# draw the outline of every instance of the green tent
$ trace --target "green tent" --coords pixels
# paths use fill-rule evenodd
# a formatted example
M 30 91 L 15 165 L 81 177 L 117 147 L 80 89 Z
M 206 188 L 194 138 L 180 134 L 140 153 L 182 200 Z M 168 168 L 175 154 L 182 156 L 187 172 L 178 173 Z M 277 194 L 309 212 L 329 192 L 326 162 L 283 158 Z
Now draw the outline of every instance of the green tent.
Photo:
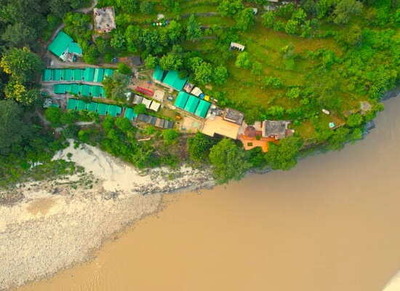
M 82 69 L 74 69 L 74 80 L 77 81 L 82 81 L 83 77 L 83 74 L 84 70 Z
M 73 81 L 73 70 L 71 69 L 66 69 L 64 74 L 65 80 L 66 81 Z
M 109 115 L 110 115 L 114 117 L 115 117 L 121 113 L 122 111 L 121 107 L 116 105 L 108 105 L 108 109 L 107 110 Z
M 86 107 L 87 110 L 92 112 L 96 112 L 96 111 L 98 104 L 99 103 L 92 102 L 90 103 L 88 103 Z
M 90 95 L 90 87 L 92 86 L 88 85 L 84 84 L 86 85 L 82 85 L 81 95 L 87 97 L 91 96 Z
M 68 110 L 72 110 L 76 109 L 77 105 L 77 100 L 75 99 L 70 98 L 70 100 L 69 98 L 67 104 L 67 108 Z
M 137 116 L 137 115 L 132 108 L 126 108 L 125 112 L 124 117 L 130 120 L 134 120 Z
M 104 69 L 100 68 L 96 68 L 95 70 L 94 77 L 94 82 L 101 83 L 103 81 L 104 77 Z
M 193 114 L 194 114 L 199 103 L 200 99 L 192 95 L 190 95 L 186 104 L 184 108 L 184 110 L 185 110 Z
M 162 82 L 167 85 L 178 91 L 182 90 L 185 85 L 187 81 L 187 79 L 181 78 L 179 77 L 179 73 L 176 71 L 168 71 L 168 72 L 163 81 Z
M 108 105 L 103 103 L 98 103 L 97 109 L 97 113 L 100 115 L 106 115 L 108 107 Z
M 161 82 L 163 81 L 164 71 L 158 66 L 157 66 L 154 71 L 153 74 L 153 79 L 157 81 Z
M 53 72 L 53 80 L 56 81 L 62 81 L 63 79 L 63 70 L 61 69 L 54 69 Z
M 174 105 L 179 108 L 184 109 L 186 104 L 188 100 L 190 95 L 188 93 L 181 91 L 180 91 L 175 101 Z
M 81 56 L 82 54 L 82 50 L 80 46 L 76 43 L 75 43 L 71 37 L 62 31 L 60 31 L 56 36 L 52 42 L 50 44 L 48 48 L 50 52 L 51 52 L 55 55 L 61 58 L 66 52 L 72 53 Z
M 82 110 L 86 109 L 86 105 L 87 105 L 84 101 L 80 100 L 77 100 L 77 110 Z
M 114 72 L 114 70 L 112 69 L 105 69 L 104 72 L 104 77 L 112 76 Z
M 94 77 L 95 69 L 93 68 L 86 68 L 84 71 L 84 80 L 87 82 L 92 82 L 94 81 Z
M 204 100 L 200 100 L 200 101 L 195 112 L 195 116 L 196 115 L 200 117 L 205 118 L 207 115 L 209 109 L 211 105 L 212 104 Z
M 101 87 L 99 86 L 90 86 L 90 93 L 92 97 L 98 97 L 100 95 Z
M 48 69 L 45 69 L 43 73 L 43 77 L 42 78 L 44 82 L 52 81 L 53 78 L 51 77 L 53 77 L 52 70 Z
M 54 87 L 54 93 L 57 94 L 65 94 L 66 92 L 66 88 L 65 84 L 55 84 Z
M 68 91 L 72 94 L 78 95 L 80 90 L 80 85 L 76 84 L 71 84 L 70 91 Z
M 100 87 L 100 95 L 97 97 L 105 97 L 106 96 L 105 91 L 103 87 Z

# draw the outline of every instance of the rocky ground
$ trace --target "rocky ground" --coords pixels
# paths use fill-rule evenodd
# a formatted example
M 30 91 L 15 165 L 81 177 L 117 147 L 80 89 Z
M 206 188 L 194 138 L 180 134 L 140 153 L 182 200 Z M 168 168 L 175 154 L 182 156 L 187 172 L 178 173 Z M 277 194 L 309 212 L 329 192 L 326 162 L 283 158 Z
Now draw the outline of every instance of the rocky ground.
M 156 169 L 142 173 L 101 151 L 96 148 L 85 145 L 77 149 L 72 146 L 56 155 L 55 159 L 70 159 L 85 168 L 86 172 L 69 177 L 65 177 L 50 181 L 29 183 L 17 186 L 11 193 L 0 193 L 2 195 L 17 195 L 20 200 L 14 204 L 0 205 L 0 290 L 18 286 L 30 281 L 49 276 L 60 270 L 88 259 L 103 242 L 128 225 L 159 210 L 163 193 L 177 191 L 183 189 L 192 190 L 199 188 L 209 187 L 213 185 L 208 171 L 201 171 L 186 167 L 172 171 L 168 169 Z

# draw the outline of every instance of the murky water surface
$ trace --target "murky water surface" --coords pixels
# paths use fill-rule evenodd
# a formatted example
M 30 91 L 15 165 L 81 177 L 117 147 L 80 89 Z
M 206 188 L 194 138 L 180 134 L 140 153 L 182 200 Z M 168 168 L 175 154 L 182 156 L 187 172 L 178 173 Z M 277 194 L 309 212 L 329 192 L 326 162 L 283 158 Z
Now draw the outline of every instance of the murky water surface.
M 118 240 L 106 244 L 98 253 L 94 261 L 62 272 L 52 279 L 29 285 L 24 290 L 172 290 L 202 291 L 206 290 L 341 291 L 379 291 L 400 267 L 400 99 L 386 102 L 386 111 L 377 118 L 377 128 L 364 140 L 341 151 L 311 157 L 304 160 L 292 171 L 250 176 L 242 181 L 197 194 L 173 195 L 165 197 L 166 209 L 156 216 L 144 220 L 120 236 Z

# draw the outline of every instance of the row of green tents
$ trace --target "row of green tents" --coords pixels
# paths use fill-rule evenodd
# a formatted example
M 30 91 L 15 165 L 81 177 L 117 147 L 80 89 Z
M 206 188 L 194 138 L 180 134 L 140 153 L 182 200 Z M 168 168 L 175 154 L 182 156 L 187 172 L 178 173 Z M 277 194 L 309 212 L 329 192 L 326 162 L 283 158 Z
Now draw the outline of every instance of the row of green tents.
M 45 69 L 43 73 L 42 78 L 43 82 L 56 82 L 69 81 L 88 82 L 101 83 L 105 77 L 112 76 L 114 72 L 114 69 L 94 68 L 86 68 L 82 69 Z
M 208 112 L 211 105 L 211 103 L 194 96 L 183 91 L 180 91 L 176 99 L 174 104 L 176 107 L 184 110 L 199 117 L 204 118 L 206 117 Z
M 130 120 L 134 120 L 137 116 L 137 115 L 132 108 L 125 107 L 121 107 L 116 105 L 103 103 L 91 102 L 87 103 L 82 100 L 70 98 L 67 103 L 67 110 L 85 110 L 98 113 L 100 115 L 110 115 L 115 117 L 121 114 L 123 109 L 125 109 L 124 116 Z
M 65 94 L 70 93 L 68 94 L 78 95 L 86 97 L 96 97 L 101 98 L 106 96 L 105 91 L 103 87 L 101 86 L 90 85 L 82 84 L 75 84 L 69 83 L 71 84 L 55 84 L 54 87 L 54 93 L 57 94 Z

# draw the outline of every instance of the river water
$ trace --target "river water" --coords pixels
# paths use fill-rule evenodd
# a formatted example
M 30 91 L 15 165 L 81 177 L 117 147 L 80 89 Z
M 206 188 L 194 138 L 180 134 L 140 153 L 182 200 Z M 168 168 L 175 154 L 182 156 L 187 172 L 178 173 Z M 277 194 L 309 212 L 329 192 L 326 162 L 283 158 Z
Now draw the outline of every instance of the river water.
M 340 151 L 311 157 L 301 161 L 296 168 L 288 172 L 275 172 L 263 175 L 252 175 L 239 182 L 196 193 L 165 196 L 165 209 L 155 216 L 144 219 L 121 235 L 118 239 L 106 244 L 96 254 L 96 258 L 89 263 L 62 272 L 51 279 L 25 286 L 24 290 L 146 290 L 202 291 L 206 290 L 341 291 L 380 291 L 400 267 L 400 98 L 386 102 L 386 109 L 377 119 L 377 128 L 365 139 Z

